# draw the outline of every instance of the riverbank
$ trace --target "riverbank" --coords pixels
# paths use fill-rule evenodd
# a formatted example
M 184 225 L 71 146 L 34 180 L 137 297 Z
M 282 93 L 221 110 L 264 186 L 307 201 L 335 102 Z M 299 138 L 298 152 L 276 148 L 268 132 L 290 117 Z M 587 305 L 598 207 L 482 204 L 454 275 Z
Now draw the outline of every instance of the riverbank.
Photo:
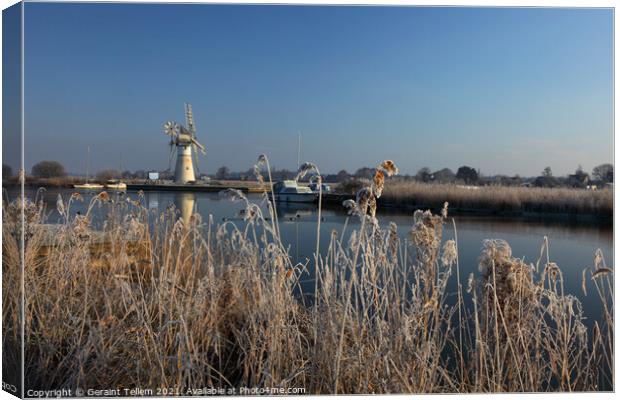
M 558 188 L 508 187 L 500 186 L 463 186 L 447 184 L 428 184 L 415 182 L 387 181 L 382 195 L 378 200 L 378 207 L 388 209 L 412 210 L 421 209 L 440 210 L 447 201 L 453 214 L 470 215 L 492 215 L 526 217 L 549 217 L 599 219 L 613 221 L 613 188 L 597 190 Z M 330 197 L 325 203 L 333 205 L 354 196 L 350 194 Z
M 598 220 L 613 223 L 613 189 L 589 190 L 580 189 L 489 186 L 464 186 L 448 184 L 428 184 L 416 182 L 387 181 L 383 194 L 378 200 L 378 207 L 387 211 L 392 210 L 412 211 L 416 209 L 427 209 L 439 211 L 447 200 L 454 215 L 465 215 L 550 218 L 581 220 Z M 171 183 L 161 183 L 155 184 L 142 180 L 127 180 L 128 190 L 141 190 L 145 191 L 160 190 L 164 191 L 215 192 L 230 188 L 252 193 L 259 193 L 270 189 L 254 181 L 214 181 L 183 185 Z M 73 178 L 33 179 L 29 177 L 26 181 L 26 187 L 49 187 L 70 188 L 83 181 Z M 337 185 L 334 192 L 323 194 L 322 204 L 331 208 L 341 208 L 343 201 L 354 198 L 354 194 L 342 192 Z M 17 186 L 16 178 L 2 183 L 5 188 Z
M 175 183 L 171 181 L 151 181 L 143 179 L 125 179 L 121 180 L 127 185 L 127 190 L 159 191 L 212 192 L 216 192 L 230 188 L 252 193 L 262 192 L 268 188 L 255 181 L 240 181 L 222 180 L 196 181 L 195 183 L 181 184 Z M 80 184 L 84 183 L 84 178 L 74 177 L 52 178 L 40 178 L 26 177 L 25 186 L 31 188 L 73 188 L 75 184 Z M 13 177 L 4 182 L 2 187 L 11 188 L 19 187 L 19 183 L 16 177 Z M 104 181 L 91 180 L 92 183 L 97 183 L 105 185 Z

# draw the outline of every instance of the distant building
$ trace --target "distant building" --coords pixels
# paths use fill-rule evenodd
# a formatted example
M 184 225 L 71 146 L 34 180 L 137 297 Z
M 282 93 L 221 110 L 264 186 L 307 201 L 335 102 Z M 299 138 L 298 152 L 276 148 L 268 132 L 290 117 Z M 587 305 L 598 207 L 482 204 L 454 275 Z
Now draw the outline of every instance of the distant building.
M 533 186 L 538 187 L 544 187 L 551 188 L 560 186 L 560 183 L 558 179 L 552 176 L 539 176 L 535 180 L 534 179 Z
M 590 185 L 590 179 L 587 173 L 577 173 L 575 174 L 568 175 L 567 185 L 574 188 L 585 188 Z

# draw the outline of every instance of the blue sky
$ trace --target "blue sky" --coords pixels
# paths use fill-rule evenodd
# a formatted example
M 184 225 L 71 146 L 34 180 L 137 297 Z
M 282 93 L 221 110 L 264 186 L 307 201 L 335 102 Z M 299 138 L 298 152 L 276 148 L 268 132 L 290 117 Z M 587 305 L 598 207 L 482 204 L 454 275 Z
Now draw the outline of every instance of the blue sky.
M 168 165 L 168 148 L 161 124 L 170 119 L 183 123 L 183 101 L 193 104 L 199 140 L 207 147 L 207 156 L 200 159 L 200 171 L 213 173 L 222 164 L 239 171 L 251 167 L 260 153 L 267 153 L 273 166 L 295 169 L 297 156 L 297 132 L 302 131 L 302 159 L 315 162 L 323 172 L 351 171 L 391 157 L 408 174 L 422 167 L 455 169 L 465 164 L 489 173 L 536 175 L 547 165 L 558 175 L 572 172 L 580 163 L 586 170 L 613 159 L 613 11 L 608 9 L 345 7 L 88 4 L 52 4 L 28 3 L 25 7 L 25 46 L 26 168 L 43 159 L 58 159 L 71 171 L 82 172 L 86 163 L 86 146 L 91 146 L 93 170 L 118 167 L 121 152 L 125 169 L 165 169 Z

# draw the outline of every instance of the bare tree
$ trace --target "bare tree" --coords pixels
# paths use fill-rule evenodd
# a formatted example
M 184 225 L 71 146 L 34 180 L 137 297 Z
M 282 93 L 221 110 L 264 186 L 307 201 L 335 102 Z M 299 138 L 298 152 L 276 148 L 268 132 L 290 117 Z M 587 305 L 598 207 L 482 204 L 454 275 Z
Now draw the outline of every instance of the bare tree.
M 67 175 L 63 165 L 56 161 L 41 161 L 32 167 L 32 175 L 36 177 L 45 178 L 63 177 Z
M 472 184 L 477 182 L 479 177 L 478 172 L 474 169 L 470 167 L 466 166 L 461 166 L 457 171 L 456 178 L 466 183 L 467 184 Z
M 431 180 L 431 170 L 427 167 L 423 167 L 417 172 L 416 176 L 416 180 L 424 182 L 427 182 Z
M 375 169 L 373 168 L 365 167 L 361 167 L 363 168 L 360 168 L 355 172 L 354 177 L 359 178 L 372 179 L 373 175 L 374 177 Z
M 614 168 L 612 164 L 607 163 L 594 167 L 592 171 L 592 175 L 595 179 L 600 180 L 606 182 L 613 182 Z

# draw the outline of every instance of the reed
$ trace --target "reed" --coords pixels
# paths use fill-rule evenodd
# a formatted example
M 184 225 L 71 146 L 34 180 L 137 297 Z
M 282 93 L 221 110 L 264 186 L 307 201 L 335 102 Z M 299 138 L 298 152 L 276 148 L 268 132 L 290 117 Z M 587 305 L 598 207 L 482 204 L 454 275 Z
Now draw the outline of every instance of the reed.
M 608 188 L 593 190 L 562 188 L 511 187 L 497 186 L 467 187 L 450 184 L 429 184 L 402 180 L 387 182 L 384 192 L 382 204 L 410 208 L 430 208 L 438 211 L 446 200 L 455 209 L 466 211 L 517 213 L 587 214 L 613 217 L 613 190 Z
M 175 388 L 175 394 L 187 394 L 188 389 L 206 387 L 302 387 L 308 393 L 428 393 L 586 391 L 613 390 L 613 273 L 599 250 L 595 253 L 593 267 L 584 271 L 584 280 L 592 280 L 604 317 L 591 328 L 586 327 L 580 301 L 573 294 L 565 293 L 561 268 L 551 261 L 545 245 L 541 252 L 542 269 L 512 257 L 509 244 L 501 240 L 484 241 L 477 275 L 470 275 L 466 290 L 461 290 L 458 263 L 458 241 L 442 241 L 444 228 L 457 229 L 449 218 L 447 204 L 438 216 L 428 211 L 416 211 L 408 239 L 399 239 L 395 223 L 383 229 L 371 211 L 374 198 L 390 193 L 386 178 L 397 171 L 393 163 L 379 165 L 375 179 L 350 206 L 362 223 L 345 241 L 345 232 L 331 232 L 329 244 L 314 260 L 316 283 L 312 305 L 295 295 L 308 271 L 308 265 L 294 262 L 281 240 L 272 205 L 266 208 L 249 201 L 240 191 L 229 191 L 224 194 L 245 206 L 245 224 L 217 224 L 194 213 L 186 222 L 173 207 L 160 215 L 149 212 L 141 195 L 137 201 L 102 193 L 91 201 L 85 215 L 71 216 L 71 205 L 81 197 L 59 198 L 56 206 L 63 218 L 50 243 L 42 201 L 3 202 L 3 320 L 5 341 L 19 341 L 19 240 L 22 227 L 25 233 L 25 359 L 27 387 L 106 389 L 112 387 Z M 102 207 L 108 216 L 100 235 L 94 235 L 92 213 Z M 458 280 L 457 295 L 448 291 L 449 281 Z M 265 192 L 263 202 L 269 204 L 273 199 Z M 23 209 L 26 224 L 18 217 Z

